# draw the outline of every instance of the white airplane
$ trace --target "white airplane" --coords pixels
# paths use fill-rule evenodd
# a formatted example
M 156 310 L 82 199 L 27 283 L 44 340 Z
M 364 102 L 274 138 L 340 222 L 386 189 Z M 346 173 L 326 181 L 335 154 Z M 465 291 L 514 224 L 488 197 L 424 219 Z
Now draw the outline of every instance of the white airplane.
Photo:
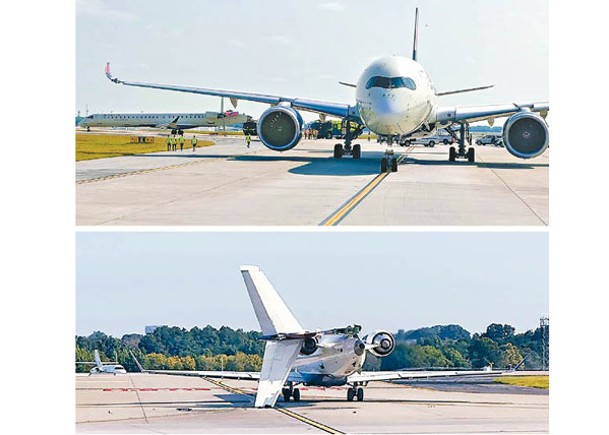
M 301 401 L 300 389 L 294 387 L 299 384 L 324 387 L 348 385 L 347 400 L 364 401 L 364 387 L 371 381 L 380 381 L 421 378 L 499 374 L 503 372 L 486 370 L 472 371 L 389 371 L 367 372 L 361 371 L 368 352 L 380 358 L 390 355 L 396 346 L 393 335 L 386 331 L 378 330 L 360 338 L 361 326 L 356 325 L 328 330 L 307 330 L 302 327 L 265 275 L 257 266 L 241 266 L 241 272 L 262 332 L 260 339 L 266 340 L 261 372 L 203 371 L 145 370 L 132 353 L 138 368 L 145 373 L 196 376 L 259 381 L 254 407 L 273 407 L 281 393 L 285 401 Z
M 92 364 L 95 366 L 90 369 L 90 374 L 127 374 L 126 369 L 121 365 L 116 362 L 102 362 L 97 348 L 94 352 L 94 362 L 77 362 L 77 364 Z
M 164 129 L 171 129 L 173 134 L 182 134 L 184 129 L 189 129 L 199 127 L 206 127 L 227 126 L 242 123 L 251 120 L 250 116 L 229 110 L 223 113 L 214 112 L 196 113 L 152 113 L 146 114 L 142 113 L 138 114 L 133 113 L 115 114 L 95 114 L 87 116 L 78 123 L 79 127 L 85 128 L 89 131 L 91 127 L 148 127 Z
M 286 151 L 296 146 L 302 136 L 303 120 L 298 110 L 308 111 L 320 114 L 323 118 L 328 115 L 350 120 L 360 126 L 353 131 L 349 123 L 344 145 L 339 143 L 334 146 L 334 157 L 339 158 L 348 153 L 356 160 L 362 155 L 360 144 L 350 145 L 366 126 L 381 139 L 388 147 L 381 161 L 381 171 L 397 171 L 397 159 L 393 153 L 392 144 L 400 140 L 434 133 L 439 128 L 445 128 L 455 124 L 459 127 L 458 148 L 451 147 L 449 153 L 450 162 L 460 157 L 471 162 L 475 160 L 474 148 L 465 149 L 469 122 L 488 120 L 491 124 L 495 118 L 509 116 L 503 128 L 503 141 L 508 151 L 514 156 L 525 159 L 536 157 L 543 153 L 548 146 L 549 136 L 548 128 L 544 119 L 549 109 L 548 102 L 460 107 L 438 105 L 437 98 L 446 95 L 481 90 L 492 86 L 482 86 L 443 92 L 437 92 L 430 77 L 422 65 L 417 61 L 418 13 L 416 8 L 414 38 L 412 58 L 397 56 L 383 57 L 372 62 L 361 74 L 357 84 L 339 83 L 356 88 L 356 104 L 336 103 L 248 92 L 125 81 L 112 76 L 108 62 L 106 66 L 106 76 L 115 83 L 131 86 L 167 90 L 230 98 L 235 108 L 238 100 L 266 103 L 272 105 L 260 117 L 257 127 L 258 135 L 262 143 L 271 150 Z

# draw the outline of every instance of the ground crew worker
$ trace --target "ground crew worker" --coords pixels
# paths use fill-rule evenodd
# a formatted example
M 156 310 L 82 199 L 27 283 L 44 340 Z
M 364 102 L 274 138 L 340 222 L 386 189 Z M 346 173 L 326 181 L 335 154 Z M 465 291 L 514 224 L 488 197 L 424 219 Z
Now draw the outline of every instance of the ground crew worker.
M 172 135 L 172 151 L 176 151 L 177 140 L 175 136 L 176 135 Z
M 192 150 L 194 152 L 196 150 L 197 140 L 196 136 L 193 136 L 191 140 Z
M 183 151 L 183 148 L 185 140 L 183 135 L 180 135 L 178 140 L 179 140 L 180 147 L 180 151 Z
M 172 136 L 168 135 L 167 140 L 167 151 L 171 151 L 171 137 Z
M 247 147 L 248 149 L 250 146 L 250 144 L 251 138 L 249 134 L 250 133 L 247 133 L 245 139 L 246 139 Z

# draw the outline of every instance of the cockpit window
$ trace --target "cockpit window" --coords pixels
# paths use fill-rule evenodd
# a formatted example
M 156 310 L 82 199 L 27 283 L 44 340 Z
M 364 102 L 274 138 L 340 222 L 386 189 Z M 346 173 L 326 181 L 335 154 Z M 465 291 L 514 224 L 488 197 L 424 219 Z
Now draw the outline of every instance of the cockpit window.
M 405 87 L 412 90 L 416 90 L 416 86 L 415 82 L 411 78 L 405 77 L 395 77 L 391 78 L 379 76 L 374 76 L 369 79 L 366 85 L 366 89 L 369 89 L 373 87 L 378 87 L 388 89 L 392 89 Z

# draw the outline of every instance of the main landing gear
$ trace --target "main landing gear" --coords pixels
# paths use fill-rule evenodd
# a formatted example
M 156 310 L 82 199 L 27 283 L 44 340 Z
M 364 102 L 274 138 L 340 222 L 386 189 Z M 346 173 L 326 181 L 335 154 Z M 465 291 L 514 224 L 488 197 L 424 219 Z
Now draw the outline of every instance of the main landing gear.
M 300 391 L 298 388 L 294 388 L 293 383 L 289 382 L 287 387 L 282 388 L 282 394 L 285 402 L 289 402 L 291 397 L 292 398 L 293 398 L 295 402 L 299 402 L 301 397 L 300 396 Z
M 364 397 L 364 389 L 356 383 L 347 390 L 347 399 L 348 401 L 352 401 L 357 398 L 357 401 L 363 401 Z
M 344 121 L 346 130 L 345 139 L 344 145 L 340 143 L 335 144 L 334 149 L 334 158 L 340 158 L 344 155 L 351 155 L 353 159 L 361 159 L 361 145 L 359 144 L 351 145 L 353 139 L 358 137 L 361 133 L 363 129 L 363 126 L 359 125 L 353 130 L 351 130 L 351 123 L 348 119 Z
M 458 149 L 456 149 L 452 145 L 449 150 L 449 161 L 453 162 L 457 159 L 467 159 L 468 162 L 475 162 L 475 149 L 471 146 L 466 152 L 465 140 L 466 136 L 469 136 L 469 126 L 464 123 L 460 123 L 459 137 L 455 139 L 457 139 L 458 143 Z M 449 128 L 449 132 L 454 138 L 454 133 Z

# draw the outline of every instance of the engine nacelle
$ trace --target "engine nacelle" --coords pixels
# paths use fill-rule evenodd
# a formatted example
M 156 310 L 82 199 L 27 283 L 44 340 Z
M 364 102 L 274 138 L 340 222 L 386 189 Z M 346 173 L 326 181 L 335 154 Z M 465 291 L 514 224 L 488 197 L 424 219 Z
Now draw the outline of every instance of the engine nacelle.
M 300 354 L 307 356 L 312 355 L 318 349 L 317 340 L 313 337 L 306 337 L 304 340 L 303 344 L 300 351 Z
M 547 148 L 549 143 L 549 133 L 547 125 L 542 117 L 532 112 L 523 111 L 512 115 L 505 123 L 503 129 L 503 142 L 509 152 L 513 155 L 520 158 L 527 159 L 536 157 L 543 153 Z
M 385 357 L 392 353 L 395 347 L 395 340 L 392 334 L 386 331 L 381 330 L 368 335 L 365 337 L 365 341 L 366 345 L 374 345 L 374 347 L 368 349 L 374 355 L 378 357 Z
M 257 130 L 259 138 L 266 147 L 275 151 L 285 151 L 294 148 L 301 138 L 302 132 L 303 120 L 299 112 L 288 106 L 273 106 L 266 110 L 261 116 L 257 124 Z

